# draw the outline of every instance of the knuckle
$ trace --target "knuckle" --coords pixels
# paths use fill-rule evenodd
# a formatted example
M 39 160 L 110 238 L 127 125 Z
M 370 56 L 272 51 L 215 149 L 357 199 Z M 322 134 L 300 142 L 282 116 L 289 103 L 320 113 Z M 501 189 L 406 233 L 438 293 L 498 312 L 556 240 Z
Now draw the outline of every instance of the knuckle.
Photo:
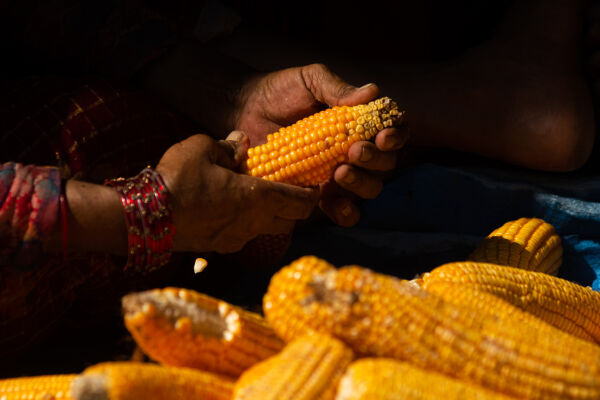
M 325 64 L 321 63 L 315 63 L 311 64 L 307 67 L 313 72 L 322 74 L 327 73 L 330 71 L 328 67 Z

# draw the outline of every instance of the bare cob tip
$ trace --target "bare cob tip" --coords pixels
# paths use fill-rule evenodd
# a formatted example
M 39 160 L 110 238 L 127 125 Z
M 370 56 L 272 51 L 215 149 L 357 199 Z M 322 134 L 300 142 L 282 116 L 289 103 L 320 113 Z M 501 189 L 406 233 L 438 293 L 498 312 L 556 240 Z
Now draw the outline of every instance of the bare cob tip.
M 167 288 L 162 290 L 151 290 L 125 295 L 122 299 L 122 309 L 126 319 L 135 324 L 136 317 L 149 317 L 160 316 L 176 327 L 188 326 L 194 335 L 199 333 L 204 336 L 221 339 L 226 337 L 228 332 L 236 330 L 235 321 L 227 321 L 227 309 L 216 305 L 212 307 L 202 308 L 188 298 L 188 293 L 184 290 L 178 290 L 174 288 Z
M 75 378 L 71 386 L 71 395 L 74 400 L 109 400 L 110 398 L 108 391 L 108 385 L 106 376 L 102 374 L 94 373 L 80 376 Z

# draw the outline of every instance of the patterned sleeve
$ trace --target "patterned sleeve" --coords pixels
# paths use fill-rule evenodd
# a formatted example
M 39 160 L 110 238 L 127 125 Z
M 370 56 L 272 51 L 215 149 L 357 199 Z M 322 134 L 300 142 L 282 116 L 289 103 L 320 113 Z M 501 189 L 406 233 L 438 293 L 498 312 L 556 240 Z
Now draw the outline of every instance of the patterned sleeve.
M 0 266 L 10 265 L 24 267 L 34 266 L 42 252 L 42 240 L 52 233 L 56 227 L 59 215 L 60 173 L 57 168 L 49 167 L 40 167 L 9 162 L 0 165 Z

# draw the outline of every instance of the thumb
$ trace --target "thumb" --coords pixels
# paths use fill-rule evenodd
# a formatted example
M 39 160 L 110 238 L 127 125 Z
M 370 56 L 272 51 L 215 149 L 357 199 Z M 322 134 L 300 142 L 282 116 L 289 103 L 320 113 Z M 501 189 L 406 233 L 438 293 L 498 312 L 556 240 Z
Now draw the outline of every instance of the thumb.
M 318 64 L 313 64 L 302 68 L 302 73 L 306 86 L 311 92 L 315 99 L 330 106 L 339 106 L 344 105 L 351 106 L 366 103 L 376 98 L 379 94 L 379 89 L 377 85 L 373 83 L 369 83 L 359 88 L 349 84 L 332 72 L 325 66 Z
M 249 137 L 242 131 L 232 131 L 225 140 L 221 140 L 217 142 L 215 148 L 216 156 L 215 160 L 216 164 L 232 170 L 237 169 L 247 156 L 247 151 L 249 147 Z

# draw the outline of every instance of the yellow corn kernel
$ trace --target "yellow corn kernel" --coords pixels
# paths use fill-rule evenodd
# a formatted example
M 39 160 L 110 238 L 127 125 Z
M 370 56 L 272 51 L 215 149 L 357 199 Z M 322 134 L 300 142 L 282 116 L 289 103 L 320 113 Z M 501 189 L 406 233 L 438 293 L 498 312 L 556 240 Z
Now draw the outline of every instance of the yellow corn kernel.
M 246 169 L 249 174 L 270 180 L 302 186 L 315 186 L 328 180 L 331 176 L 336 166 L 347 160 L 347 151 L 354 142 L 361 140 L 369 140 L 384 128 L 403 123 L 404 112 L 399 111 L 396 103 L 389 98 L 383 97 L 369 103 L 351 107 L 345 106 L 337 106 L 320 112 L 281 129 L 277 134 L 269 135 L 266 143 L 249 149 Z
M 432 279 L 434 280 L 421 281 L 422 288 L 441 297 L 448 302 L 465 307 L 472 307 L 491 315 L 510 315 L 519 320 L 521 324 L 527 324 L 537 327 L 544 326 L 550 324 L 568 333 L 590 342 L 596 342 L 596 340 L 581 327 L 569 321 L 564 321 L 565 330 L 556 324 L 556 319 L 552 318 L 542 319 L 542 317 L 554 316 L 549 312 L 539 313 L 539 318 L 536 314 L 527 312 L 519 308 L 497 296 L 486 292 L 474 285 L 466 285 L 442 280 Z
M 63 375 L 53 375 L 13 378 L 0 380 L 0 400 L 20 400 L 24 399 L 41 400 L 70 400 L 70 385 L 77 375 L 73 374 L 67 374 Z
M 166 365 L 191 367 L 224 374 L 235 377 L 254 364 L 280 351 L 284 344 L 276 335 L 260 315 L 249 312 L 220 300 L 187 289 L 165 288 L 130 294 L 122 298 L 125 324 L 137 343 L 149 357 Z
M 588 287 L 583 287 L 572 282 L 543 273 L 493 264 L 470 262 L 456 262 L 443 265 L 422 276 L 421 280 L 423 288 L 427 289 L 439 282 L 451 283 L 464 288 L 468 286 L 496 296 L 524 311 L 531 314 L 563 331 L 579 337 L 585 339 L 600 343 L 600 294 Z
M 563 250 L 560 239 L 553 226 L 538 218 L 521 218 L 517 220 L 508 222 L 488 235 L 472 254 L 467 258 L 471 261 L 485 262 L 552 274 L 556 274 L 562 262 Z
M 167 367 L 148 363 L 126 362 L 108 362 L 95 365 L 88 368 L 78 377 L 73 381 L 71 393 L 74 400 L 139 400 L 150 399 L 173 400 L 230 400 L 233 388 L 234 381 L 224 376 L 193 369 L 177 367 Z
M 314 334 L 299 338 L 291 342 L 278 354 L 256 365 L 243 373 L 235 385 L 233 400 L 322 400 L 333 399 L 339 379 L 353 358 L 353 352 L 340 341 L 328 335 Z
M 510 315 L 491 315 L 471 307 L 463 307 L 444 301 L 441 297 L 423 290 L 414 283 L 387 276 L 354 265 L 338 269 L 315 257 L 307 256 L 297 260 L 274 275 L 263 301 L 266 318 L 276 332 L 288 341 L 302 333 L 314 331 L 331 334 L 345 342 L 359 355 L 386 357 L 407 361 L 421 368 L 434 371 L 505 394 L 526 399 L 600 399 L 600 347 L 565 333 L 552 326 L 531 327 Z
M 435 372 L 424 370 L 408 363 L 386 358 L 363 358 L 350 364 L 340 382 L 335 400 L 437 400 L 441 399 L 448 400 L 509 400 L 514 398 L 498 393 L 492 392 L 479 386 L 453 379 Z

